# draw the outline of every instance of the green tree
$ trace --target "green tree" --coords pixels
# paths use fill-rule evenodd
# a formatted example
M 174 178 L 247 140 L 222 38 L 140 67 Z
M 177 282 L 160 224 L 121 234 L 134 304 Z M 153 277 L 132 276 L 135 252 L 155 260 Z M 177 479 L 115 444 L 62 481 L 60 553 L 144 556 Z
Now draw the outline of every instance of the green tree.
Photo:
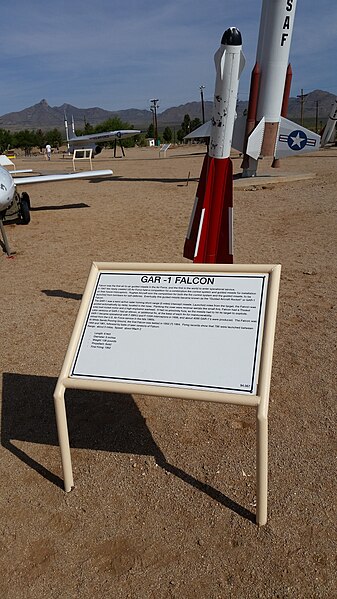
M 127 129 L 133 129 L 134 127 L 127 122 L 123 122 L 117 115 L 116 117 L 110 118 L 96 126 L 94 130 L 95 133 L 118 130 Z
M 154 126 L 153 123 L 151 123 L 148 128 L 147 133 L 147 138 L 154 138 L 155 134 L 154 130 Z
M 47 142 L 53 147 L 58 147 L 62 144 L 63 140 L 61 132 L 56 128 L 45 133 L 45 138 L 47 144 Z
M 177 133 L 177 138 L 179 142 L 183 142 L 184 141 L 184 137 L 192 130 L 191 127 L 191 122 L 190 115 L 186 114 L 180 128 Z
M 12 137 L 12 135 L 9 130 L 1 129 L 0 130 L 0 150 L 3 152 L 10 148 L 13 144 Z
M 94 128 L 89 122 L 85 122 L 84 132 L 86 135 L 91 134 L 94 132 Z
M 186 114 L 182 123 L 181 124 L 181 129 L 183 132 L 184 136 L 191 132 L 191 120 L 189 115 L 187 114 Z
M 137 145 L 140 147 L 145 147 L 147 146 L 146 135 L 144 133 L 138 136 L 137 137 Z
M 173 135 L 172 131 L 170 127 L 166 127 L 163 132 L 163 138 L 166 143 L 170 143 L 172 141 Z
M 180 128 L 177 132 L 177 139 L 179 143 L 182 143 L 183 142 L 184 134 L 183 130 L 181 129 Z
M 202 125 L 201 120 L 197 117 L 198 118 L 193 119 L 190 124 L 190 130 L 193 131 Z
M 42 130 L 40 129 L 36 130 L 38 131 L 34 131 L 34 146 L 40 147 L 41 152 L 42 150 L 46 144 L 46 141 L 45 136 Z
M 13 147 L 20 148 L 20 149 L 29 148 L 33 147 L 34 143 L 34 136 L 33 131 L 25 129 L 27 130 L 22 130 L 14 133 L 12 137 L 12 139 Z

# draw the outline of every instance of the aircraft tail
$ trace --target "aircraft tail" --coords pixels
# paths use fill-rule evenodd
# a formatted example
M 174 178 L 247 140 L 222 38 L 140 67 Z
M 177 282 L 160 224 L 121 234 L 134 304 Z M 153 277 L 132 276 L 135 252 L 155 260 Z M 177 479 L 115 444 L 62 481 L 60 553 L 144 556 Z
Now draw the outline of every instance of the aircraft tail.
M 77 137 L 75 131 L 75 127 L 74 118 L 72 114 L 72 121 L 71 125 L 72 129 L 72 137 L 75 138 Z
M 67 116 L 65 112 L 64 115 L 64 123 L 66 136 L 66 140 L 68 144 L 68 150 L 69 148 L 69 134 L 68 127 Z
M 69 133 L 69 129 L 67 117 L 66 113 L 64 113 L 64 123 L 66 135 L 66 139 L 69 147 L 69 142 L 73 139 L 77 137 L 75 131 L 74 117 L 72 115 L 71 125 L 71 129 Z

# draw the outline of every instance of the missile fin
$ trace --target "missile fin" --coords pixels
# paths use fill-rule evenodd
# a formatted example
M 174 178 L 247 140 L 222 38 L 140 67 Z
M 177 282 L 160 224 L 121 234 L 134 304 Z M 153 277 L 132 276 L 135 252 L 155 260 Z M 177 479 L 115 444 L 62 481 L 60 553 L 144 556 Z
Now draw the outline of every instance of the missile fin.
M 241 116 L 236 118 L 234 125 L 233 132 L 232 142 L 231 144 L 234 149 L 242 153 L 244 148 L 244 143 L 246 124 L 246 116 Z
M 240 77 L 242 72 L 245 66 L 246 62 L 245 56 L 243 52 L 241 50 L 240 56 L 239 73 L 239 79 Z
M 265 125 L 265 118 L 263 117 L 256 127 L 248 137 L 246 154 L 247 154 L 256 160 L 260 157 L 263 140 Z

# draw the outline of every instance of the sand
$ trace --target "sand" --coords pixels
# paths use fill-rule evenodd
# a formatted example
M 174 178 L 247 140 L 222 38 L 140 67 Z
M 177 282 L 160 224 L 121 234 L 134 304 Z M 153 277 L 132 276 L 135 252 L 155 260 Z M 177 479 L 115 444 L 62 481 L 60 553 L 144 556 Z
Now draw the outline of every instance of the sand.
M 255 523 L 255 412 L 247 408 L 138 396 L 68 391 L 66 395 L 75 483 L 74 491 L 64 494 L 52 398 L 92 261 L 183 262 L 182 250 L 203 157 L 203 146 L 170 148 L 163 159 L 154 148 L 126 149 L 126 158 L 115 158 L 109 149 L 94 160 L 94 168 L 113 168 L 111 179 L 26 186 L 32 200 L 32 220 L 28 226 L 7 225 L 6 230 L 15 257 L 0 254 L 1 350 L 2 368 L 0 594 L 2 599 L 82 598 L 182 599 L 335 598 L 335 451 L 334 431 L 336 388 L 336 313 L 337 147 L 310 156 L 283 160 L 280 172 L 270 169 L 265 159 L 258 170 L 270 178 L 235 184 L 235 262 L 283 264 L 273 365 L 270 408 L 268 525 L 258 528 Z M 33 168 L 39 172 L 71 172 L 72 162 L 54 154 L 49 164 L 41 157 L 16 159 L 17 168 Z M 310 178 L 277 182 L 270 175 L 306 175 Z M 240 172 L 240 159 L 233 159 L 235 171 Z

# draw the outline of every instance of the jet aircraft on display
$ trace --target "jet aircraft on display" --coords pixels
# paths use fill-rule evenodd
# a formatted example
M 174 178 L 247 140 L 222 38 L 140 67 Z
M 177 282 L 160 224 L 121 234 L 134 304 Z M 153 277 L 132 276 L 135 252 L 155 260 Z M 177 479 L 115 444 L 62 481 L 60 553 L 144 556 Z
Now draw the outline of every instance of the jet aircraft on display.
M 108 142 L 120 142 L 123 138 L 127 138 L 135 136 L 141 133 L 141 131 L 133 129 L 125 130 L 118 130 L 78 136 L 76 135 L 75 130 L 74 120 L 72 117 L 71 134 L 69 131 L 67 119 L 65 114 L 64 121 L 67 141 L 69 152 L 73 153 L 75 149 L 93 149 L 93 155 L 99 154 L 102 150 L 102 144 Z
M 0 232 L 2 235 L 5 248 L 8 255 L 11 253 L 4 227 L 4 222 L 18 222 L 27 225 L 30 221 L 30 198 L 27 192 L 18 193 L 17 187 L 24 185 L 47 182 L 51 182 L 84 178 L 88 179 L 113 175 L 113 171 L 109 169 L 76 173 L 47 175 L 30 176 L 26 177 L 15 177 L 21 171 L 8 171 L 2 166 L 0 166 Z

